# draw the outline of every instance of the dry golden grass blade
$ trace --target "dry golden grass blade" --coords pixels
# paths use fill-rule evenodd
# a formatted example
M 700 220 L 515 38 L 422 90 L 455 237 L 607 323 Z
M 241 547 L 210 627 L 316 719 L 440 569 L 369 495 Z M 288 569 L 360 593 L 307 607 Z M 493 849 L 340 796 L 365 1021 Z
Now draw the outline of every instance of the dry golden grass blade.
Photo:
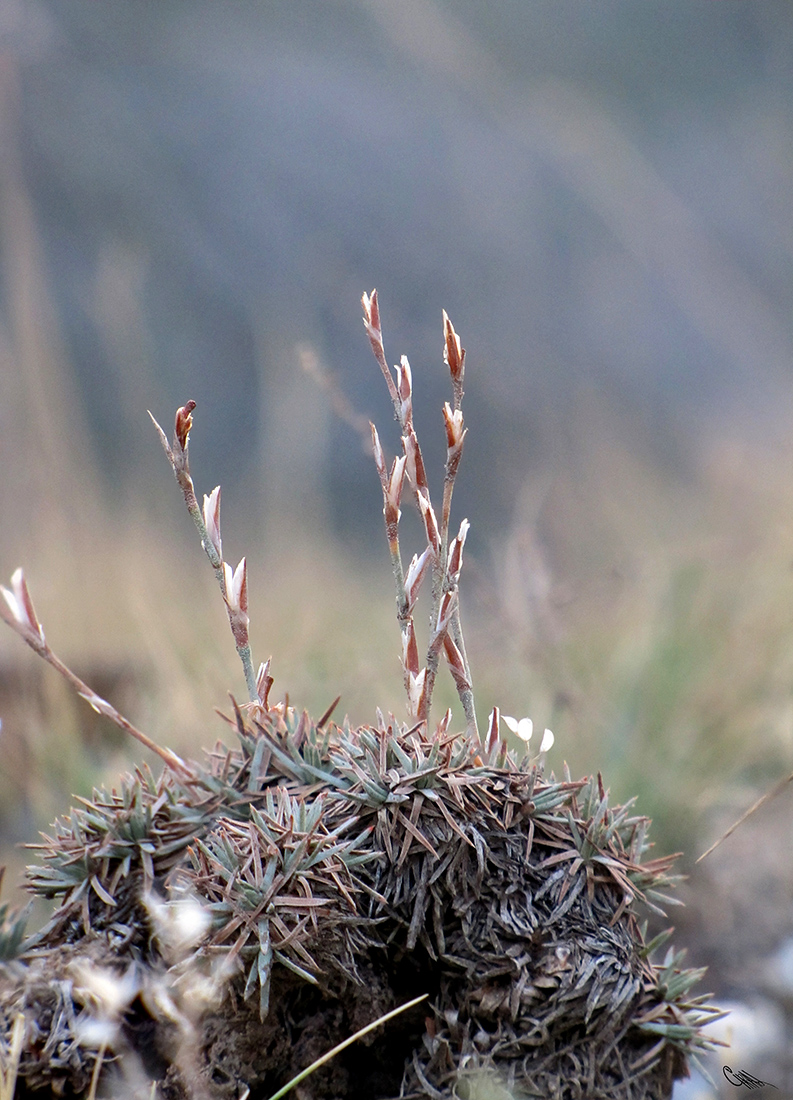
M 697 859 L 696 863 L 700 862 L 710 854 L 742 824 L 759 809 L 782 793 L 787 786 L 793 779 L 793 772 L 758 799 Z

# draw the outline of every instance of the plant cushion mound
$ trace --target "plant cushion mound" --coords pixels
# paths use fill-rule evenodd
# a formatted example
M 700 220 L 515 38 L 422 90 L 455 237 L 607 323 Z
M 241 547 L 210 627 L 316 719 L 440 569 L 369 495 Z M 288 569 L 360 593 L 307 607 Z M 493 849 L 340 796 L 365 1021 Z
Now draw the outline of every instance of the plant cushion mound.
M 281 705 L 235 709 L 238 748 L 216 747 L 203 764 L 155 777 L 142 768 L 116 792 L 100 792 L 58 823 L 28 873 L 30 889 L 60 902 L 49 924 L 0 968 L 0 1048 L 8 1058 L 16 1018 L 25 1019 L 16 1095 L 83 1096 L 100 1059 L 103 1081 L 138 1081 L 163 1099 L 268 1097 L 333 1046 L 406 1001 L 425 993 L 428 999 L 356 1042 L 300 1083 L 303 1098 L 472 1097 L 484 1095 L 608 1098 L 666 1097 L 705 1040 L 701 1028 L 716 1013 L 689 993 L 700 972 L 682 970 L 673 951 L 656 965 L 638 914 L 664 900 L 672 858 L 647 860 L 647 820 L 610 807 L 600 779 L 545 778 L 537 762 L 519 761 L 498 741 L 487 753 L 478 740 L 380 720 L 377 727 L 318 726 L 305 715 Z M 109 976 L 123 992 L 111 1005 L 90 975 Z

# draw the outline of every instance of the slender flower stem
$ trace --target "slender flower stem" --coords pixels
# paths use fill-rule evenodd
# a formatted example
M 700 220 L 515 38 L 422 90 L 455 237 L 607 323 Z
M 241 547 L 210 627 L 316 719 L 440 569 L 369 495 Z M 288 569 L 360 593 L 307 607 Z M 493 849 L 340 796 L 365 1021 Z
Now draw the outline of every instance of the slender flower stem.
M 36 631 L 15 619 L 10 610 L 0 600 L 0 617 L 41 657 L 61 674 L 77 692 L 84 699 L 99 713 L 107 717 L 123 730 L 159 757 L 174 771 L 187 778 L 194 778 L 194 774 L 187 764 L 174 752 L 157 744 L 144 733 L 136 728 L 108 702 L 100 696 L 68 668 L 52 650 L 40 631 Z
M 149 413 L 183 494 L 187 508 L 199 534 L 201 542 L 216 576 L 226 607 L 237 651 L 243 666 L 243 670 L 250 703 L 255 703 L 258 699 L 253 661 L 248 635 L 247 602 L 247 583 L 243 574 L 242 591 L 245 606 L 237 606 L 231 599 L 219 543 L 219 489 L 215 490 L 211 498 L 205 498 L 205 506 L 214 503 L 216 510 L 212 527 L 218 540 L 218 546 L 208 532 L 206 521 L 199 506 L 189 468 L 189 435 L 192 425 L 192 414 L 197 404 L 191 400 L 177 410 L 173 441 L 170 445 L 167 437 L 153 415 Z M 244 558 L 241 566 L 244 572 Z
M 469 734 L 478 734 L 471 679 L 457 600 L 457 587 L 462 544 L 451 576 L 449 570 L 449 528 L 453 490 L 466 432 L 460 407 L 463 395 L 465 351 L 445 311 L 443 315 L 444 337 L 444 359 L 450 371 L 453 392 L 452 405 L 445 403 L 443 411 L 447 440 L 447 454 L 440 525 L 432 507 L 423 459 L 413 423 L 412 373 L 406 356 L 396 368 L 396 383 L 389 369 L 384 347 L 377 294 L 376 290 L 362 298 L 365 325 L 374 354 L 386 382 L 401 431 L 406 466 L 398 470 L 399 488 L 395 487 L 396 463 L 388 476 L 377 432 L 372 424 L 373 453 L 383 489 L 386 528 L 396 589 L 398 621 L 402 632 L 404 653 L 416 653 L 412 614 L 420 578 L 414 587 L 409 577 L 406 585 L 398 542 L 399 500 L 402 473 L 406 472 L 424 523 L 432 565 L 429 641 L 425 669 L 419 674 L 418 666 L 409 668 L 403 659 L 409 710 L 428 724 L 433 693 L 441 652 L 445 649 L 465 715 Z M 453 612 L 440 618 L 443 600 L 454 596 Z M 445 645 L 447 634 L 454 641 L 450 649 Z

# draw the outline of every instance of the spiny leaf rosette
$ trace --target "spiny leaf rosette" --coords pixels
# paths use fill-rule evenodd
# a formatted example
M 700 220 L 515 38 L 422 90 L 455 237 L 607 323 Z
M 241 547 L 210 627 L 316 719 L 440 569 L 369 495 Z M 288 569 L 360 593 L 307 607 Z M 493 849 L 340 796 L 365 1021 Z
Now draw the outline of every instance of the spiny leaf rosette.
M 665 1098 L 697 1052 L 709 1045 L 702 1027 L 720 1014 L 690 991 L 703 972 L 681 969 L 681 952 L 652 959 L 670 931 L 648 942 L 642 916 L 666 903 L 673 858 L 648 859 L 647 819 L 610 806 L 600 777 L 560 781 L 543 773 L 543 754 L 518 759 L 500 737 L 497 708 L 482 739 L 477 729 L 456 593 L 467 524 L 450 541 L 447 515 L 464 433 L 460 408 L 464 351 L 445 317 L 446 356 L 454 386 L 454 407 L 445 406 L 449 454 L 440 521 L 432 509 L 412 420 L 410 369 L 404 357 L 395 384 L 385 366 L 406 453 L 388 471 L 376 432 L 373 438 L 395 579 L 410 722 L 378 714 L 374 727 L 314 720 L 284 703 L 270 704 L 269 661 L 254 678 L 248 636 L 246 563 L 233 570 L 222 559 L 218 489 L 198 508 L 186 458 L 193 403 L 178 412 L 174 442 L 165 446 L 223 593 L 252 701 L 233 710 L 234 748 L 219 743 L 200 764 L 159 749 L 166 765 L 158 778 L 143 765 L 115 791 L 97 791 L 55 824 L 28 873 L 29 890 L 58 902 L 49 924 L 26 940 L 20 915 L 0 911 L 0 1097 L 138 1096 L 163 1100 L 266 1100 L 335 1045 L 407 1001 L 423 999 L 327 1062 L 294 1090 L 301 1100 L 476 1097 L 615 1098 Z M 397 533 L 403 477 L 409 478 L 425 523 L 428 549 L 403 572 Z M 2 617 L 55 666 L 20 570 Z M 430 724 L 431 687 L 444 655 L 467 717 L 465 733 L 449 733 L 451 713 Z M 429 646 L 421 667 L 412 616 L 423 574 L 433 576 Z M 364 298 L 365 321 L 377 358 L 385 365 L 376 296 Z M 112 719 L 112 708 L 82 684 L 81 693 Z M 526 739 L 531 726 L 508 721 Z

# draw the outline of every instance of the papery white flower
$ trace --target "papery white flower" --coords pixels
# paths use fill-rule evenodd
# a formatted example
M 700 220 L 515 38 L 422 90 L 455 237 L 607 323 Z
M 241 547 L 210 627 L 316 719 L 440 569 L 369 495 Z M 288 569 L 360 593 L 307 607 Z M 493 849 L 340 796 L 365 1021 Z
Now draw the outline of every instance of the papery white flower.
M 221 487 L 217 486 L 209 496 L 204 495 L 203 504 L 203 518 L 208 537 L 218 556 L 222 560 L 222 543 L 220 527 L 220 515 Z
M 509 729 L 521 739 L 528 743 L 532 736 L 533 730 L 533 723 L 531 719 L 526 717 L 517 720 L 513 717 L 502 714 L 502 719 Z
M 509 716 L 503 715 L 502 719 L 509 729 L 526 743 L 530 742 L 533 732 L 533 724 L 532 720 L 526 717 L 519 720 Z M 550 729 L 545 728 L 538 752 L 543 753 L 550 749 L 554 743 L 554 735 Z
M 541 753 L 545 752 L 553 746 L 555 739 L 553 732 L 549 729 L 545 728 L 540 748 Z

